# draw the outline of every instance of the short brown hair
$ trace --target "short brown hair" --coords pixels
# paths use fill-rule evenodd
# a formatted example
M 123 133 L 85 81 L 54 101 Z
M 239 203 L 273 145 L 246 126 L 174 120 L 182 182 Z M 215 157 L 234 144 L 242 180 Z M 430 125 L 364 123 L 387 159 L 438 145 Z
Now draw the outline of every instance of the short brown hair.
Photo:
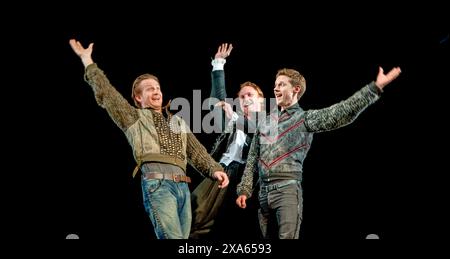
M 250 81 L 247 81 L 245 82 L 240 85 L 240 89 L 238 93 L 238 96 L 240 91 L 240 90 L 245 87 L 248 86 L 254 88 L 257 92 L 259 96 L 259 97 L 264 98 L 264 95 L 260 87 L 254 83 Z
M 300 86 L 301 89 L 298 95 L 297 99 L 301 99 L 299 98 L 305 93 L 306 89 L 306 81 L 303 75 L 302 75 L 297 71 L 293 69 L 284 68 L 277 71 L 276 78 L 283 75 L 288 77 L 290 78 L 289 82 L 294 86 Z
M 149 79 L 153 79 L 159 83 L 159 79 L 155 76 L 151 74 L 147 73 L 146 73 L 137 77 L 134 81 L 132 87 L 132 95 L 131 95 L 135 105 L 138 107 L 140 107 L 139 103 L 136 101 L 135 97 L 138 92 L 137 90 L 137 86 L 144 80 Z

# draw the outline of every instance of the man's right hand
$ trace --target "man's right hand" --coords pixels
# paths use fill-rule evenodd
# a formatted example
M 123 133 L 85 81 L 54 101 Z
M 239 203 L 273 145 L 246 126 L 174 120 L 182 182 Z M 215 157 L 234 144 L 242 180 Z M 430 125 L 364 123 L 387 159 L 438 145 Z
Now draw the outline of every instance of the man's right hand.
M 93 47 L 93 43 L 90 43 L 88 47 L 89 48 L 84 48 L 80 42 L 74 39 L 70 39 L 69 43 L 75 53 L 76 54 L 80 57 L 84 67 L 86 67 L 91 64 L 94 63 L 91 56 L 92 55 Z
M 245 195 L 241 195 L 236 199 L 236 203 L 240 208 L 245 209 L 246 207 L 246 202 L 247 196 Z
M 226 59 L 230 54 L 233 48 L 232 44 L 224 43 L 220 45 L 216 54 L 215 55 L 215 59 L 220 58 Z

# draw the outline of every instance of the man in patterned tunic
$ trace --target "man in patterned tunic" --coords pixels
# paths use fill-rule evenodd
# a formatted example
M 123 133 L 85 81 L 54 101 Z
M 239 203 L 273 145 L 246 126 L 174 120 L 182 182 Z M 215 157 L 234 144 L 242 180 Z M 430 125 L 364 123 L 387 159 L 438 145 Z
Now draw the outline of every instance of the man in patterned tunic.
M 140 168 L 144 206 L 152 222 L 157 239 L 188 239 L 190 231 L 192 218 L 190 195 L 188 184 L 191 180 L 186 174 L 187 161 L 203 175 L 219 182 L 219 189 L 228 186 L 228 177 L 221 166 L 209 155 L 204 147 L 200 144 L 183 119 L 177 116 L 170 114 L 167 108 L 162 107 L 162 94 L 158 78 L 150 74 L 145 74 L 137 77 L 133 84 L 132 91 L 133 101 L 138 108 L 131 106 L 127 101 L 111 84 L 103 72 L 92 59 L 93 42 L 86 49 L 77 41 L 73 39 L 69 43 L 74 51 L 80 58 L 85 68 L 85 79 L 92 88 L 98 105 L 105 109 L 118 127 L 124 132 L 131 147 L 137 164 L 133 177 Z
M 246 199 L 250 198 L 253 187 L 253 178 L 258 174 L 260 186 L 259 194 L 259 223 L 264 238 L 274 238 L 268 229 L 278 229 L 277 238 L 282 239 L 298 239 L 302 217 L 303 204 L 301 183 L 303 170 L 303 163 L 312 142 L 313 133 L 333 130 L 349 124 L 354 121 L 362 111 L 379 99 L 384 87 L 400 75 L 401 71 L 397 66 L 385 75 L 380 66 L 376 81 L 367 85 L 347 99 L 324 109 L 304 111 L 297 102 L 306 90 L 306 80 L 298 71 L 291 69 L 282 69 L 277 72 L 274 91 L 278 108 L 267 117 L 266 121 L 258 125 L 258 130 L 253 139 L 248 156 L 246 167 L 242 178 L 237 188 L 238 197 L 236 201 L 237 205 L 242 208 L 246 208 Z M 275 224 L 278 227 L 272 228 Z

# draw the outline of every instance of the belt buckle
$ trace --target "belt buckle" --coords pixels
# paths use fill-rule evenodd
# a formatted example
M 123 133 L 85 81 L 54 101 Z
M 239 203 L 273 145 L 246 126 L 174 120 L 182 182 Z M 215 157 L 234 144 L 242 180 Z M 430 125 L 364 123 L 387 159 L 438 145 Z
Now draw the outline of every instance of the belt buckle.
M 172 175 L 172 177 L 173 181 L 177 183 L 180 182 L 181 178 L 180 175 Z
M 274 190 L 278 189 L 278 186 L 275 184 L 272 185 L 262 186 L 264 191 L 266 192 L 270 192 Z

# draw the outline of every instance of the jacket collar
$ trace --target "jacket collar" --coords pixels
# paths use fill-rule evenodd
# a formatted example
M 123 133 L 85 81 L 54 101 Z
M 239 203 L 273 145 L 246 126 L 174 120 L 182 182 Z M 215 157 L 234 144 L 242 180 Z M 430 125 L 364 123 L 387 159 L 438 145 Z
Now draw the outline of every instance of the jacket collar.
M 295 104 L 287 108 L 282 111 L 281 110 L 279 106 L 277 107 L 278 111 L 279 116 L 280 115 L 284 113 L 289 113 L 287 114 L 291 115 L 297 112 L 302 111 L 304 110 L 300 107 L 300 106 L 298 102 L 295 103 Z

